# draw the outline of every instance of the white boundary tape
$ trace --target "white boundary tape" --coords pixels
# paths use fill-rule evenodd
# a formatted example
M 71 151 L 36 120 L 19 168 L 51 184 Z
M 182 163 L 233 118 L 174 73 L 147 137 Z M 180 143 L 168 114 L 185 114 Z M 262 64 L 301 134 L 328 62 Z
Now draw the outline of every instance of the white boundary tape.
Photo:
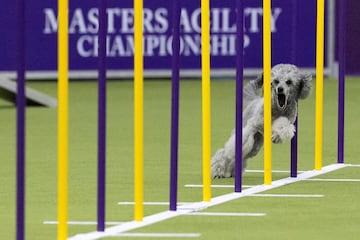
M 295 198 L 319 198 L 324 197 L 324 195 L 318 194 L 252 194 L 254 195 L 250 195 L 250 197 L 272 197 Z
M 345 164 L 333 164 L 323 167 L 320 171 L 314 170 L 309 171 L 299 174 L 297 178 L 286 178 L 272 182 L 272 185 L 260 185 L 244 190 L 240 193 L 235 193 L 237 192 L 226 194 L 221 196 L 215 197 L 209 202 L 197 202 L 187 205 L 179 206 L 177 211 L 166 211 L 145 217 L 142 222 L 136 221 L 126 222 L 120 225 L 106 228 L 104 232 L 93 232 L 82 234 L 75 235 L 75 236 L 67 239 L 72 240 L 95 240 L 107 237 L 115 236 L 125 232 L 140 228 L 146 226 L 169 219 L 179 216 L 184 215 L 202 210 L 212 206 L 218 205 L 224 203 L 244 197 L 283 186 L 293 183 L 298 182 L 324 174 L 349 166 Z
M 360 167 L 360 164 L 346 164 L 347 166 L 352 167 Z
M 262 217 L 266 215 L 265 213 L 246 213 L 228 212 L 192 212 L 185 215 L 191 215 L 208 216 L 214 216 L 231 217 Z
M 138 237 L 157 238 L 197 238 L 201 236 L 201 234 L 197 233 L 118 233 L 111 236 L 112 237 L 133 237 L 140 238 Z
M 325 179 L 319 178 L 314 178 L 312 179 L 306 179 L 306 181 L 313 181 L 328 182 L 360 182 L 360 179 L 331 179 L 323 178 Z

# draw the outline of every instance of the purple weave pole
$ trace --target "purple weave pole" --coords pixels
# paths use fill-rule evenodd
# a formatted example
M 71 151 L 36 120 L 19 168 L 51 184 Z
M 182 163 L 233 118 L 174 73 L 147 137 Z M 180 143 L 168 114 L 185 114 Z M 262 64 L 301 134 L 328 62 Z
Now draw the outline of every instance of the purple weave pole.
M 290 176 L 293 177 L 297 177 L 298 154 L 298 114 L 297 114 L 294 125 L 295 125 L 295 133 L 292 139 L 291 140 L 291 144 L 290 159 L 291 157 L 290 164 Z M 291 51 L 291 59 L 293 64 L 297 63 L 296 62 L 296 38 L 297 12 L 297 0 L 293 0 L 291 1 L 292 7 L 292 11 L 293 13 L 291 22 L 292 28 L 291 26 L 292 32 L 292 37 L 291 41 L 292 46 Z
M 17 192 L 16 213 L 16 240 L 25 240 L 25 105 L 26 101 L 25 96 L 25 0 L 19 0 L 17 5 L 18 11 L 18 27 L 17 42 L 18 46 L 17 59 L 17 93 L 16 97 L 17 115 L 17 177 L 16 188 Z
M 98 42 L 99 40 L 98 63 L 98 195 L 97 218 L 97 231 L 105 231 L 105 206 L 106 184 L 106 39 L 107 29 L 106 0 L 99 0 L 99 29 L 98 36 L 99 34 Z
M 243 25 L 244 24 L 243 19 L 244 18 L 243 11 L 243 0 L 236 0 L 236 9 L 237 13 L 236 18 L 236 23 L 237 31 L 236 36 L 237 40 L 236 51 L 236 109 L 236 117 L 235 121 L 236 129 L 236 135 L 235 144 L 236 148 L 235 153 L 235 192 L 241 192 L 242 188 L 242 122 L 243 100 L 243 70 L 244 66 L 243 59 L 244 38 Z
M 345 51 L 346 23 L 345 16 L 346 0 L 339 0 L 339 23 L 338 27 L 339 31 L 338 38 L 338 54 L 339 64 L 338 97 L 338 163 L 344 163 L 344 109 L 345 87 Z
M 173 9 L 173 25 L 172 60 L 172 99 L 171 122 L 171 145 L 170 168 L 170 198 L 169 209 L 172 211 L 176 211 L 177 207 L 177 195 L 178 173 L 178 139 L 179 117 L 179 92 L 180 70 L 180 19 L 181 7 L 180 0 L 174 0 Z
M 291 158 L 290 173 L 290 177 L 296 178 L 297 176 L 297 169 L 298 151 L 298 133 L 297 135 L 298 127 L 298 118 L 297 116 L 294 123 L 296 132 L 291 140 Z

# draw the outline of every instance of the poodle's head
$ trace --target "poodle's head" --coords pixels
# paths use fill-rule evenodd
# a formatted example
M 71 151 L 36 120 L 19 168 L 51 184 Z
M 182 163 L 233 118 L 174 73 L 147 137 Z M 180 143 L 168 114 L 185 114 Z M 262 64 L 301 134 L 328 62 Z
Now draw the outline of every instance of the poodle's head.
M 312 74 L 301 72 L 295 65 L 287 64 L 278 64 L 272 68 L 271 73 L 271 77 L 272 99 L 273 105 L 275 104 L 278 109 L 282 111 L 286 109 L 290 104 L 296 103 L 298 99 L 303 99 L 307 98 L 310 94 L 311 90 L 311 86 Z

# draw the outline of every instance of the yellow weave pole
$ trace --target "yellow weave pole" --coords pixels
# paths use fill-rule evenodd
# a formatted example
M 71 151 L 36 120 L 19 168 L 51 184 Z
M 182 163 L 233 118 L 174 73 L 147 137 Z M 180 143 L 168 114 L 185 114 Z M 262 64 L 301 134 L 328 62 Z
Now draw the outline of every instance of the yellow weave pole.
M 143 221 L 143 44 L 143 21 L 142 17 L 143 13 L 143 0 L 134 0 L 134 203 L 135 201 L 134 210 L 134 221 Z
M 323 77 L 324 55 L 324 0 L 317 0 L 317 19 L 316 42 L 316 105 L 315 128 L 315 170 L 322 170 L 322 142 L 323 120 Z
M 68 0 L 58 0 L 58 240 L 63 240 L 67 239 L 67 229 L 68 207 Z
M 201 36 L 202 44 L 202 142 L 203 182 L 203 201 L 208 202 L 211 200 L 211 178 L 210 169 L 211 147 L 211 134 L 210 111 L 210 20 L 209 9 L 210 7 L 209 0 L 201 0 L 201 30 L 202 38 Z
M 272 124 L 271 113 L 271 0 L 263 0 L 263 63 L 264 73 L 263 77 L 264 95 L 264 185 L 271 185 L 272 181 L 272 155 L 271 128 Z

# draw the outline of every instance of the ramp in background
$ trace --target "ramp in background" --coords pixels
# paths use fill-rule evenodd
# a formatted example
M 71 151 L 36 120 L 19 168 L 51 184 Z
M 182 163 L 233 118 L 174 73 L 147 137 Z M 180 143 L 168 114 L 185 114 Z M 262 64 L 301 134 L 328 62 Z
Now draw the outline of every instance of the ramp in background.
M 57 100 L 54 98 L 40 92 L 36 90 L 26 87 L 25 89 L 26 101 L 26 105 L 36 106 L 55 107 L 57 106 Z M 15 105 L 16 103 L 17 87 L 17 83 L 3 76 L 0 76 L 0 98 L 1 98 L 14 103 Z

